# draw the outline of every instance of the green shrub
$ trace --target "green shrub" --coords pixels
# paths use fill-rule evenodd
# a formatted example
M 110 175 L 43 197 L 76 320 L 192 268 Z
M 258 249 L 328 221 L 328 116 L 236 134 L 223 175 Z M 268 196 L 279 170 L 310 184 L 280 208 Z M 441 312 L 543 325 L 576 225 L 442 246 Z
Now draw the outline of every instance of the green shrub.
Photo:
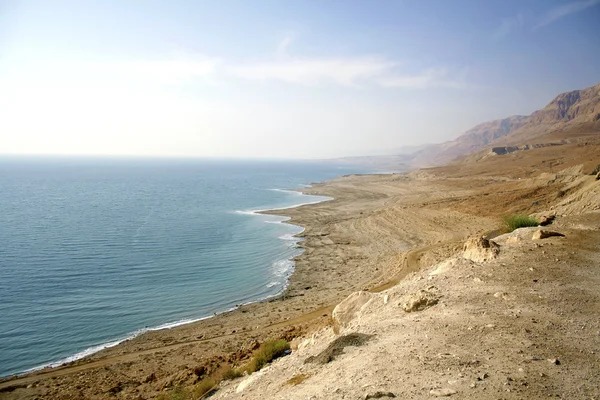
M 271 340 L 264 343 L 261 346 L 254 354 L 252 359 L 245 368 L 245 371 L 250 374 L 261 369 L 270 362 L 275 359 L 282 356 L 290 347 L 289 343 L 286 340 L 281 339 L 277 340 Z
M 527 227 L 534 227 L 539 225 L 539 221 L 534 218 L 529 216 L 516 214 L 508 215 L 503 217 L 503 221 L 504 227 L 507 232 L 511 232 L 518 228 Z

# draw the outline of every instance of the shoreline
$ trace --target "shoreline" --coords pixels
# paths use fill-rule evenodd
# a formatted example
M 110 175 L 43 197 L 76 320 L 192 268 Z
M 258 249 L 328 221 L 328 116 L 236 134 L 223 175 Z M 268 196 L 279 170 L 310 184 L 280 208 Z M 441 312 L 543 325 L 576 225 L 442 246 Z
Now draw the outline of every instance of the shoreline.
M 332 308 L 350 294 L 359 290 L 378 291 L 396 283 L 399 277 L 412 271 L 404 269 L 411 257 L 417 267 L 422 261 L 418 252 L 411 256 L 411 249 L 436 242 L 429 231 L 414 231 L 415 223 L 425 217 L 406 212 L 404 204 L 410 204 L 416 195 L 420 198 L 430 198 L 435 193 L 443 193 L 438 184 L 402 174 L 344 176 L 301 189 L 303 194 L 333 197 L 333 200 L 278 210 L 264 210 L 265 214 L 287 218 L 286 223 L 304 227 L 299 245 L 305 251 L 295 258 L 295 267 L 285 290 L 276 297 L 245 305 L 210 318 L 172 328 L 146 332 L 132 339 L 56 368 L 47 368 L 26 374 L 0 379 L 0 393 L 31 385 L 45 395 L 56 396 L 71 385 L 94 388 L 98 396 L 112 388 L 106 386 L 106 382 L 122 382 L 123 376 L 133 376 L 144 396 L 153 398 L 157 392 L 173 385 L 188 384 L 196 380 L 195 370 L 215 371 L 222 364 L 238 365 L 252 352 L 256 344 L 272 338 L 291 340 L 330 325 Z M 446 237 L 464 234 L 466 230 L 453 228 L 441 233 Z M 390 224 L 390 211 L 404 223 Z
M 289 285 L 289 280 L 293 274 L 295 269 L 295 259 L 303 254 L 305 250 L 302 249 L 301 253 L 285 260 L 293 262 L 292 268 L 290 272 L 286 277 L 286 281 L 281 290 L 274 294 L 231 307 L 222 311 L 216 311 L 209 315 L 197 318 L 168 322 L 152 327 L 144 327 L 127 334 L 122 339 L 116 338 L 100 344 L 90 346 L 74 354 L 67 356 L 55 361 L 51 361 L 35 367 L 9 375 L 4 376 L 0 376 L 0 383 L 6 381 L 49 369 L 56 369 L 85 359 L 105 350 L 113 348 L 121 344 L 137 338 L 150 332 L 154 332 L 164 330 L 168 330 L 203 321 L 213 318 L 217 316 L 233 312 L 244 306 L 263 302 L 282 297 L 286 291 Z M 297 244 L 304 240 L 297 237 L 307 229 L 303 226 L 289 223 L 290 217 L 271 213 L 277 211 L 289 210 L 295 208 L 334 200 L 332 197 L 306 194 L 301 190 L 312 187 L 312 184 L 305 187 L 296 189 L 269 189 L 269 190 L 292 193 L 297 193 L 301 197 L 307 196 L 314 197 L 323 197 L 323 199 L 287 206 L 274 208 L 246 211 L 242 210 L 234 211 L 236 213 L 248 215 L 270 215 L 282 218 L 279 222 L 263 221 L 265 223 L 281 223 L 301 228 L 302 230 L 297 233 L 290 234 L 294 239 L 295 247 L 302 247 Z M 288 240 L 281 237 L 277 237 L 274 239 Z

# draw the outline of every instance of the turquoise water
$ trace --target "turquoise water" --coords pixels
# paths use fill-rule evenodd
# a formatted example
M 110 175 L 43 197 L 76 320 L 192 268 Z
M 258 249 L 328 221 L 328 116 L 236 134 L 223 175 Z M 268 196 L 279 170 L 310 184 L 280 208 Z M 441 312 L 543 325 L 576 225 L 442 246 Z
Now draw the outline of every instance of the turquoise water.
M 292 235 L 301 232 L 301 227 L 280 223 L 284 218 L 254 214 L 252 210 L 279 208 L 326 200 L 317 196 L 307 196 L 281 189 L 298 187 L 360 170 L 323 163 L 293 162 L 117 159 L 2 158 L 0 166 L 0 377 L 75 359 L 150 329 L 166 328 L 222 312 L 238 305 L 276 295 L 283 290 L 293 267 L 290 259 L 300 252 Z

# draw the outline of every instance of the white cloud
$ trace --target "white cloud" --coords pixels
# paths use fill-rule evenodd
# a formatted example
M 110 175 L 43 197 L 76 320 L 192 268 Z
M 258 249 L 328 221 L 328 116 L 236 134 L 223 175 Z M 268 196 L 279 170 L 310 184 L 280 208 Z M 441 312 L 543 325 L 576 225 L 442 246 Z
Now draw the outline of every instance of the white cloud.
M 379 81 L 379 84 L 384 87 L 396 88 L 421 89 L 435 87 L 462 88 L 465 86 L 461 81 L 449 78 L 447 70 L 440 68 L 431 68 L 422 71 L 417 74 L 400 76 L 402 75 L 390 76 Z
M 202 57 L 200 58 L 167 60 L 134 60 L 100 61 L 88 63 L 76 63 L 66 66 L 67 70 L 76 69 L 75 75 L 92 77 L 94 76 L 112 80 L 140 81 L 154 83 L 172 85 L 182 84 L 200 79 L 210 81 L 215 73 L 216 73 L 221 62 L 219 59 Z
M 340 58 L 336 59 L 316 58 L 306 59 L 290 59 L 233 66 L 226 68 L 228 72 L 235 76 L 251 80 L 277 80 L 292 83 L 307 85 L 314 85 L 326 82 L 332 82 L 344 86 L 359 87 L 361 81 L 375 78 L 384 74 L 398 64 L 375 58 L 352 58 L 346 59 Z
M 285 55 L 287 52 L 288 47 L 290 46 L 293 40 L 294 39 L 290 36 L 286 36 L 285 38 L 281 40 L 277 47 L 277 53 L 280 55 Z
M 221 63 L 218 58 L 197 57 L 186 59 L 174 59 L 152 60 L 139 59 L 135 60 L 91 60 L 45 59 L 41 65 L 38 61 L 23 60 L 17 74 L 24 80 L 33 80 L 52 81 L 59 80 L 83 82 L 128 83 L 140 82 L 144 83 L 174 85 L 181 84 L 202 79 L 207 82 L 211 82 Z
M 522 28 L 524 25 L 525 19 L 523 14 L 520 13 L 515 16 L 503 18 L 499 26 L 493 34 L 492 36 L 495 40 L 499 40 Z
M 460 83 L 449 78 L 446 70 L 441 68 L 430 68 L 414 74 L 402 74 L 398 72 L 400 63 L 377 57 L 365 57 L 361 58 L 295 58 L 234 66 L 226 68 L 229 74 L 245 79 L 260 81 L 272 80 L 311 86 L 330 83 L 336 84 L 347 87 L 377 86 L 391 88 L 404 88 L 421 89 L 431 87 L 462 87 Z
M 177 60 L 155 61 L 149 60 L 117 62 L 119 63 L 109 64 L 110 72 L 117 75 L 121 75 L 137 79 L 146 80 L 162 83 L 168 83 L 177 84 L 182 83 L 203 77 L 207 77 L 215 73 L 220 63 L 219 59 L 211 59 L 187 60 Z
M 568 15 L 579 12 L 593 6 L 600 4 L 600 0 L 587 0 L 581 1 L 570 2 L 560 6 L 553 8 L 548 11 L 539 19 L 537 23 L 534 27 L 534 30 L 548 25 Z

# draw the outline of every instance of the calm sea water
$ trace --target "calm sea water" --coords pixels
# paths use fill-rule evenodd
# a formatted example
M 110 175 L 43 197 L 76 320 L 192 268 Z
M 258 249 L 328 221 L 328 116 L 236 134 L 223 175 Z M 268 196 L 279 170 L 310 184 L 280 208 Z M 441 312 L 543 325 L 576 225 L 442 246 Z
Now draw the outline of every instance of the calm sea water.
M 365 172 L 358 169 L 318 163 L 237 161 L 16 158 L 0 158 L 0 377 L 75 359 L 150 329 L 164 328 L 212 315 L 243 303 L 256 301 L 281 292 L 293 268 L 290 258 L 300 254 L 292 235 L 301 231 L 300 227 L 280 223 L 283 218 L 253 214 L 252 210 L 284 207 L 325 200 L 316 196 L 307 196 L 284 190 L 354 172 Z

